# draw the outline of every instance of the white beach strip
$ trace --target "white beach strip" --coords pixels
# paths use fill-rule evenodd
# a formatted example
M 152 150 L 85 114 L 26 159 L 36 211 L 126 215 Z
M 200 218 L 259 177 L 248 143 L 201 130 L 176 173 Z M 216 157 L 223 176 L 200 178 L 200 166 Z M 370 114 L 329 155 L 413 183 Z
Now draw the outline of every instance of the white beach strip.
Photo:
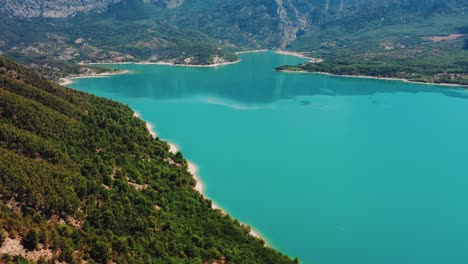
M 138 62 L 107 62 L 87 63 L 79 63 L 82 65 L 91 65 L 110 64 L 117 64 L 115 65 L 122 64 L 143 65 L 163 65 L 170 66 L 183 67 L 204 68 L 209 68 L 222 66 L 227 65 L 235 64 L 240 62 L 240 60 L 235 60 L 237 61 L 219 63 L 203 65 L 178 64 L 172 62 L 164 61 L 152 62 L 148 61 Z
M 157 134 L 154 129 L 154 126 L 149 122 L 142 120 L 145 122 L 146 126 L 147 129 L 153 138 L 157 138 Z M 136 119 L 137 118 L 141 119 L 140 114 L 138 112 L 134 112 L 133 115 Z
M 98 74 L 92 74 L 88 75 L 84 74 L 82 75 L 72 76 L 65 78 L 61 78 L 59 84 L 64 86 L 73 83 L 73 80 L 77 79 L 86 78 L 100 78 L 112 76 L 116 75 L 127 74 L 131 72 L 128 70 L 119 70 L 121 71 L 110 72 L 106 72 Z
M 265 241 L 265 245 L 268 246 L 269 246 L 267 242 L 263 237 L 257 230 L 253 229 L 253 227 L 251 226 L 247 226 L 251 229 L 250 230 L 249 234 L 252 236 L 262 240 Z
M 204 186 L 198 174 L 198 168 L 194 163 L 189 161 L 188 164 L 188 170 L 190 174 L 194 177 L 196 181 L 195 190 L 196 190 L 200 193 L 207 199 L 209 198 L 204 194 Z M 249 234 L 254 237 L 262 240 L 265 241 L 265 245 L 268 246 L 268 244 L 265 239 L 261 236 L 259 232 L 255 230 L 252 226 L 248 225 L 242 223 L 242 225 L 247 226 L 251 229 L 250 230 Z M 221 213 L 225 215 L 227 214 L 226 210 L 222 209 L 219 205 L 212 201 L 212 209 L 216 209 L 220 211 Z
M 195 163 L 191 162 L 192 161 L 187 161 L 188 165 L 188 172 L 193 176 L 196 181 L 196 185 L 195 185 L 194 189 L 200 193 L 206 199 L 210 199 L 204 194 L 205 188 L 198 173 L 199 170 Z M 262 240 L 265 242 L 265 246 L 269 246 L 266 240 L 263 236 L 261 236 L 259 232 L 254 229 L 249 225 L 241 223 L 242 225 L 251 227 L 249 234 L 254 237 Z M 167 142 L 169 145 L 169 150 L 172 154 L 176 154 L 180 149 L 177 145 L 173 143 Z M 226 215 L 227 214 L 226 210 L 222 209 L 219 205 L 212 201 L 211 200 L 212 209 L 219 210 L 222 214 Z M 156 133 L 153 127 L 150 123 L 145 121 L 148 129 L 152 136 L 156 138 Z M 138 112 L 134 112 L 133 115 L 136 118 L 141 118 L 141 116 Z
M 163 65 L 179 67 L 184 67 L 203 68 L 210 68 L 228 65 L 235 64 L 240 62 L 240 60 L 235 60 L 237 61 L 219 63 L 204 65 L 197 65 L 181 64 L 177 64 L 170 62 L 164 62 L 146 63 L 136 63 L 139 64 L 150 64 Z
M 151 123 L 147 122 L 146 123 L 146 127 L 153 138 L 157 138 L 157 135 L 154 129 L 154 127 Z
M 379 80 L 394 81 L 398 81 L 406 83 L 417 84 L 425 85 L 438 86 L 444 86 L 457 88 L 468 88 L 468 85 L 459 84 L 443 83 L 431 83 L 423 82 L 411 81 L 407 79 L 401 78 L 380 77 L 361 75 L 343 75 L 324 72 L 308 71 L 303 70 L 297 71 L 282 70 L 282 72 L 292 73 L 311 74 L 325 75 L 335 77 L 350 78 L 371 79 Z
M 294 56 L 297 57 L 309 59 L 313 59 L 307 55 L 306 54 L 306 53 L 295 52 L 282 50 L 276 50 L 276 53 L 284 55 Z
M 241 54 L 252 53 L 266 52 L 270 50 L 267 49 L 262 49 L 258 50 L 254 50 L 240 51 L 235 53 L 235 55 Z
M 173 143 L 168 142 L 168 143 L 170 147 L 169 152 L 173 153 L 174 154 L 175 154 L 179 151 L 179 147 Z
M 204 195 L 204 186 L 198 174 L 198 168 L 194 163 L 190 162 L 188 162 L 188 170 L 190 174 L 194 177 L 196 181 L 195 190 L 196 190 L 203 195 Z M 213 209 L 217 209 L 215 208 L 213 207 Z M 206 199 L 206 196 L 205 197 Z
M 60 79 L 62 80 L 58 83 L 63 86 L 64 86 L 72 84 L 73 82 L 72 80 L 68 78 L 63 78 L 65 79 Z
M 252 229 L 252 227 L 250 227 L 251 229 L 249 233 L 251 236 L 261 239 L 263 239 L 257 232 Z

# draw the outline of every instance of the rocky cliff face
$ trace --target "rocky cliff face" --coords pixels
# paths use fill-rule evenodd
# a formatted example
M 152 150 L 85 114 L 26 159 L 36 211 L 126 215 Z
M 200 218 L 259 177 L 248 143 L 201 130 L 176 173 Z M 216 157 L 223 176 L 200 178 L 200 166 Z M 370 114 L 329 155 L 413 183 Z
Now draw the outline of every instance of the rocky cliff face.
M 184 4 L 184 0 L 153 0 L 151 1 L 155 3 L 160 3 L 164 5 L 169 9 L 173 9 L 178 7 Z
M 0 12 L 1 12 L 10 16 L 21 17 L 36 17 L 59 18 L 64 18 L 73 16 L 79 12 L 93 11 L 98 12 L 104 11 L 109 5 L 120 2 L 122 0 L 55 0 L 51 1 L 47 0 L 24 0 L 20 1 L 16 0 L 0 0 Z
M 452 10 L 458 8 L 464 13 L 467 8 L 466 0 L 294 0 L 137 0 L 0 0 L 0 14 L 18 17 L 39 17 L 62 18 L 70 17 L 80 12 L 92 11 L 97 12 L 106 11 L 119 22 L 150 18 L 155 14 L 148 11 L 155 8 L 148 8 L 148 5 L 155 5 L 159 7 L 158 13 L 159 23 L 167 27 L 190 28 L 204 33 L 227 46 L 245 48 L 277 48 L 284 49 L 302 34 L 309 34 L 321 29 L 330 21 L 337 21 L 347 17 L 364 21 L 384 18 L 386 15 L 393 16 L 392 9 L 395 14 L 422 12 L 429 13 L 435 9 Z

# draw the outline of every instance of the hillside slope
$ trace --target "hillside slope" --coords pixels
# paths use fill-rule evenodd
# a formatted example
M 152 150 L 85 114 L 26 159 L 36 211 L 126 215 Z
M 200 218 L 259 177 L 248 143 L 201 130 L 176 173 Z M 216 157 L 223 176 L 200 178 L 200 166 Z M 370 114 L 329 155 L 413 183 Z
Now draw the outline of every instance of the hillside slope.
M 385 19 L 376 19 L 369 21 L 359 21 L 346 19 L 340 22 L 330 23 L 319 32 L 302 36 L 288 46 L 289 50 L 300 52 L 308 56 L 315 58 L 312 63 L 279 67 L 278 70 L 324 72 L 342 75 L 361 75 L 377 77 L 406 79 L 419 82 L 457 84 L 468 85 L 468 14 L 438 12 L 425 17 L 418 13 L 397 18 L 391 14 L 387 15 Z
M 337 0 L 247 0 L 148 0 L 64 1 L 58 0 L 22 1 L 0 0 L 0 31 L 0 52 L 39 69 L 50 79 L 58 79 L 64 75 L 81 73 L 77 62 L 165 61 L 180 64 L 202 65 L 236 61 L 235 52 L 240 50 L 259 49 L 284 49 L 309 53 L 312 57 L 319 57 L 335 65 L 361 62 L 371 69 L 377 64 L 398 64 L 402 67 L 413 65 L 429 57 L 443 62 L 450 68 L 455 68 L 468 44 L 468 34 L 464 33 L 468 19 L 468 2 L 464 0 Z M 447 41 L 430 41 L 431 36 L 448 36 L 452 34 L 462 35 Z M 433 76 L 429 78 L 421 71 L 423 79 L 438 79 Z M 431 65 L 432 61 L 423 61 L 423 65 Z M 325 72 L 330 67 L 320 67 Z M 430 70 L 436 75 L 439 70 Z M 67 63 L 71 63 L 73 67 L 67 67 Z
M 0 56 L 0 252 L 5 254 L 0 262 L 18 263 L 21 255 L 32 261 L 46 262 L 56 260 L 68 263 L 172 263 L 292 263 L 293 261 L 270 248 L 265 247 L 264 242 L 249 235 L 249 228 L 243 226 L 229 216 L 211 208 L 211 203 L 193 189 L 195 181 L 187 171 L 187 164 L 180 153 L 171 154 L 167 144 L 150 136 L 144 122 L 134 116 L 132 110 L 122 104 L 52 84 L 31 70 L 18 65 Z

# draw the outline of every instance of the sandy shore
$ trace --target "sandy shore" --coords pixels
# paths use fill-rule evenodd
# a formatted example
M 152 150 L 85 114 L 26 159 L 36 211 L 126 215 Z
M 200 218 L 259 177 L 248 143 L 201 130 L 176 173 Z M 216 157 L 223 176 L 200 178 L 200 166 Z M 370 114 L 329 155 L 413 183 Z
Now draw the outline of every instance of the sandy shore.
M 171 62 L 164 61 L 154 62 L 147 61 L 139 62 L 108 62 L 88 63 L 80 63 L 80 65 L 92 65 L 113 64 L 121 64 L 125 65 L 129 64 L 134 65 L 162 65 L 179 67 L 183 67 L 204 68 L 210 68 L 228 65 L 235 64 L 240 62 L 240 60 L 236 60 L 236 61 L 220 63 L 204 65 L 198 65 L 182 64 L 178 64 Z
M 357 75 L 343 75 L 335 74 L 324 72 L 320 72 L 298 71 L 293 71 L 283 70 L 282 72 L 294 73 L 313 74 L 317 74 L 330 76 L 339 77 L 351 78 L 372 79 L 379 80 L 398 81 L 408 83 L 417 84 L 428 85 L 437 86 L 441 86 L 459 88 L 468 88 L 468 85 L 453 84 L 445 83 L 431 83 L 421 82 L 411 81 L 407 79 L 399 78 L 377 77 L 373 76 Z
M 306 59 L 312 59 L 314 58 L 310 57 L 304 53 L 296 52 L 281 50 L 276 50 L 276 53 L 279 54 L 293 56 Z
M 198 167 L 192 162 L 188 162 L 188 170 L 190 174 L 194 177 L 196 181 L 195 190 L 196 190 L 203 195 L 204 195 L 204 186 L 198 174 Z M 215 209 L 219 209 L 219 207 L 212 207 Z M 171 149 L 173 148 L 172 146 Z
M 266 52 L 270 50 L 267 49 L 262 49 L 258 50 L 254 50 L 240 51 L 235 53 L 235 55 L 241 54 L 252 53 Z
M 179 147 L 173 143 L 168 143 L 170 147 L 169 151 L 174 154 L 175 154 L 179 151 Z
M 296 52 L 280 50 L 276 50 L 276 53 L 279 54 L 291 56 L 293 56 L 301 58 L 306 59 L 309 61 L 307 62 L 315 63 L 319 63 L 324 61 L 324 59 L 322 58 L 317 58 L 311 57 L 304 52 Z
M 146 127 L 149 132 L 153 138 L 157 138 L 157 134 L 154 129 L 154 126 L 149 122 L 145 121 L 146 125 Z M 136 112 L 134 112 L 133 116 L 137 118 L 140 118 L 141 120 L 140 114 Z
M 146 123 L 146 127 L 152 136 L 153 138 L 157 138 L 157 135 L 154 129 L 154 127 L 151 123 L 147 122 Z
M 98 74 L 86 75 L 85 74 L 83 75 L 73 76 L 65 78 L 60 79 L 60 80 L 59 84 L 63 86 L 73 83 L 73 80 L 77 79 L 86 78 L 100 78 L 112 76 L 116 75 L 127 74 L 131 71 L 127 70 L 119 70 L 121 71 L 110 72 L 106 72 Z
M 142 65 L 161 65 L 179 67 L 207 68 L 211 68 L 228 65 L 239 63 L 241 61 L 240 59 L 235 61 L 205 65 L 195 65 L 177 64 L 170 62 L 166 62 L 162 61 L 158 62 L 109 62 L 87 63 L 79 63 L 79 65 L 92 65 L 113 64 L 120 64 L 125 65 L 129 64 Z M 87 78 L 98 78 L 107 77 L 115 75 L 127 74 L 131 72 L 128 70 L 122 70 L 114 72 L 103 72 L 105 73 L 86 75 L 86 74 L 64 78 L 60 78 L 59 84 L 64 86 L 72 84 L 74 79 Z
M 276 53 L 284 55 L 296 56 L 297 57 L 310 59 L 311 57 L 308 56 L 304 53 L 290 51 L 280 50 L 276 50 Z
M 192 162 L 188 161 L 188 172 L 194 177 L 196 181 L 195 190 L 202 194 L 206 199 L 210 199 L 204 194 L 204 186 L 198 173 L 199 170 L 197 166 Z M 249 234 L 254 237 L 258 238 L 264 241 L 267 246 L 269 246 L 268 245 L 265 239 L 261 236 L 259 232 L 255 230 L 250 226 L 245 224 L 242 224 L 242 225 L 250 227 L 250 230 Z M 171 153 L 176 154 L 179 150 L 179 149 L 175 144 L 171 143 L 168 142 L 168 143 L 170 147 L 170 151 Z M 227 212 L 219 206 L 219 205 L 212 201 L 212 209 L 216 209 L 221 211 L 222 214 L 227 214 Z
M 163 65 L 179 67 L 184 67 L 203 68 L 210 68 L 229 65 L 235 64 L 240 62 L 242 60 L 235 60 L 237 61 L 220 63 L 205 65 L 195 65 L 181 64 L 177 64 L 169 62 L 164 62 L 146 63 L 137 63 L 140 64 L 150 64 Z

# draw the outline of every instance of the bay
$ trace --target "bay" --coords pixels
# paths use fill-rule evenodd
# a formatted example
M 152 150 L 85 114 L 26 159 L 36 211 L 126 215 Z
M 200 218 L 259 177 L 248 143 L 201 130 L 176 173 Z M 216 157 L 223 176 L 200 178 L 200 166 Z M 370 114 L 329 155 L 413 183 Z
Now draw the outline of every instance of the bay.
M 76 79 L 70 86 L 76 89 L 113 99 L 129 105 L 145 120 L 153 124 L 159 137 L 177 144 L 186 158 L 198 165 L 207 196 L 236 218 L 251 225 L 262 234 L 271 246 L 293 257 L 298 256 L 303 263 L 342 264 L 468 263 L 468 140 L 468 92 L 462 89 L 380 80 L 337 77 L 325 75 L 277 72 L 273 70 L 277 65 L 302 63 L 304 59 L 268 52 L 242 54 L 240 63 L 213 68 L 176 67 L 157 65 L 113 64 L 113 68 L 130 70 L 130 74 L 101 78 Z

